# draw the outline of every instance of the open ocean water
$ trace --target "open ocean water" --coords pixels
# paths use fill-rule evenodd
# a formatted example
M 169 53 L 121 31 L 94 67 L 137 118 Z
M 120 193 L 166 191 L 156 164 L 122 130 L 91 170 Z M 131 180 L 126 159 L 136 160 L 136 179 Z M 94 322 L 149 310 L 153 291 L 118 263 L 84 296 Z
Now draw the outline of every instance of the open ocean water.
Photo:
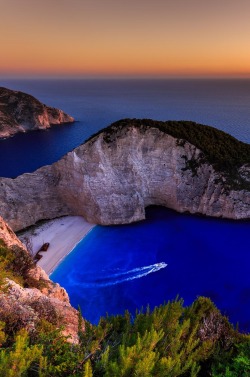
M 56 161 L 63 155 L 86 140 L 89 136 L 113 122 L 123 118 L 149 118 L 159 120 L 191 120 L 216 127 L 230 134 L 243 141 L 250 143 L 250 80 L 106 80 L 0 80 L 0 85 L 32 94 L 45 104 L 63 109 L 78 120 L 75 124 L 54 127 L 48 131 L 37 131 L 25 134 L 20 134 L 10 139 L 0 141 L 0 176 L 13 177 L 25 172 L 31 172 L 39 167 Z
M 238 222 L 213 219 L 178 214 L 166 208 L 148 208 L 146 221 L 130 225 L 106 227 L 96 226 L 53 273 L 50 278 L 58 282 L 68 290 L 72 304 L 76 307 L 81 306 L 84 316 L 91 321 L 96 323 L 101 315 L 121 313 L 126 309 L 134 312 L 136 308 L 158 305 L 179 295 L 188 305 L 199 295 L 205 295 L 211 298 L 222 311 L 235 323 L 239 322 L 240 329 L 250 331 L 250 276 L 248 271 L 250 262 L 249 231 L 250 221 Z M 43 165 L 52 163 L 85 140 L 92 134 L 114 121 L 124 118 L 149 118 L 161 120 L 191 120 L 217 127 L 243 141 L 250 143 L 250 80 L 135 80 L 1 80 L 0 85 L 32 94 L 46 104 L 61 108 L 77 119 L 75 124 L 55 127 L 48 131 L 40 131 L 17 135 L 9 140 L 0 140 L 0 176 L 14 177 L 24 172 L 30 172 Z

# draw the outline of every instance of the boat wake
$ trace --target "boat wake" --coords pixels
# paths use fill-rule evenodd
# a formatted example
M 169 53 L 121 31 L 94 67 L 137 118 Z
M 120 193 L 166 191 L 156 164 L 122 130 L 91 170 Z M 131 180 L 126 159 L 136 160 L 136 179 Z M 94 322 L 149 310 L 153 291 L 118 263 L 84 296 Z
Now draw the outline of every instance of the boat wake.
M 168 266 L 165 262 L 160 262 L 162 263 L 158 263 L 151 265 L 132 269 L 128 271 L 120 271 L 110 275 L 99 278 L 97 278 L 94 280 L 87 281 L 80 284 L 82 286 L 90 288 L 93 287 L 105 287 L 119 284 L 136 279 L 138 279 L 146 276 L 150 274 L 158 271 Z

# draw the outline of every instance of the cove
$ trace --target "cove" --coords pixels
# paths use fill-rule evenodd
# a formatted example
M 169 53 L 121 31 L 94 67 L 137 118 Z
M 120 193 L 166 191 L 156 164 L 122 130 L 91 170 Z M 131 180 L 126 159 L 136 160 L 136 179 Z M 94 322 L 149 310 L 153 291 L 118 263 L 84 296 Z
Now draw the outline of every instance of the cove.
M 57 282 L 67 290 L 72 305 L 77 308 L 80 306 L 84 317 L 92 323 L 98 323 L 100 316 L 115 314 L 123 314 L 127 308 L 132 314 L 137 310 L 148 305 L 152 308 L 178 296 L 184 299 L 184 304 L 189 305 L 199 296 L 207 296 L 215 303 L 222 313 L 228 316 L 230 321 L 238 325 L 241 331 L 250 331 L 250 285 L 249 264 L 250 260 L 249 249 L 249 221 L 233 221 L 180 214 L 163 207 L 149 207 L 146 211 L 146 220 L 134 224 L 114 226 L 96 226 L 75 248 L 62 262 L 50 276 L 53 281 Z

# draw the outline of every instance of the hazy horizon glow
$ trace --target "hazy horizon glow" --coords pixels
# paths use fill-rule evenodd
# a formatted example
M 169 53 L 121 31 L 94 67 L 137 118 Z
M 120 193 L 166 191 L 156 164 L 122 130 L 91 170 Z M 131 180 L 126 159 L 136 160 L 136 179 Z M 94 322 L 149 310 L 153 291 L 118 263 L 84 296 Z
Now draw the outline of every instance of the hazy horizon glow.
M 0 40 L 1 44 L 0 77 L 30 77 L 34 76 L 49 77 L 159 77 L 250 77 L 250 51 L 249 47 L 250 33 L 250 2 L 246 0 L 231 1 L 225 0 L 213 0 L 209 2 L 194 0 L 143 0 L 119 0 L 49 0 L 38 1 L 30 0 L 0 0 L 1 8 Z

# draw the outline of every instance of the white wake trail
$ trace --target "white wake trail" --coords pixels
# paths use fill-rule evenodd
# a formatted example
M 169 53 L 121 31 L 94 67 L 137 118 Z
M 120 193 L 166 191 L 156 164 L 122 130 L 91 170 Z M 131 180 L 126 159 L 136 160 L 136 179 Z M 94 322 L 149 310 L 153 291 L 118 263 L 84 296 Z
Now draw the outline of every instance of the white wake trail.
M 93 281 L 85 282 L 77 284 L 83 287 L 88 288 L 101 287 L 105 287 L 122 283 L 128 281 L 141 278 L 150 274 L 158 271 L 168 266 L 165 262 L 160 262 L 162 263 L 157 263 L 152 265 L 136 268 L 133 269 L 128 271 L 122 271 L 118 273 L 101 278 L 98 279 L 98 278 Z

